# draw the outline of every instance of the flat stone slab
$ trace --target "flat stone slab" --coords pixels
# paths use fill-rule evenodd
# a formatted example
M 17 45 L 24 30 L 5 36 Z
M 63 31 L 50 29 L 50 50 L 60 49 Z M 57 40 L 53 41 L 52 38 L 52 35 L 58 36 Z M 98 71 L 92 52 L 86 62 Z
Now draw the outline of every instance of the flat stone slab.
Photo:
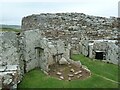
M 18 65 L 7 65 L 6 71 L 10 71 L 17 70 Z
M 2 72 L 6 70 L 6 66 L 0 66 L 0 72 Z
M 73 73 L 76 75 L 82 73 L 81 69 L 80 71 Z
M 65 78 L 63 76 L 59 76 L 61 77 L 59 78 L 63 80 Z
M 78 78 L 82 77 L 82 74 L 80 74 L 76 77 Z
M 61 72 L 57 72 L 57 75 L 62 75 L 62 73 Z
M 74 75 L 72 74 L 68 74 L 69 77 L 74 77 Z

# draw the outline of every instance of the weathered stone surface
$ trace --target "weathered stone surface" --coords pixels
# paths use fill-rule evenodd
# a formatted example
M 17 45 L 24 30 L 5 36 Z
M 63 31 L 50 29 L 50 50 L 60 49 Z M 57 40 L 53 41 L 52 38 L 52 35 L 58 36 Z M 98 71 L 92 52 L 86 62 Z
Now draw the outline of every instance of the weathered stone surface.
M 2 88 L 6 89 L 6 87 L 13 89 L 17 88 L 17 84 L 19 83 L 20 79 L 20 71 L 18 65 L 9 65 L 5 66 L 2 67 L 6 67 L 4 69 L 4 71 L 0 71 L 0 88 Z
M 80 74 L 76 77 L 78 78 L 82 77 L 82 74 Z
M 60 76 L 60 79 L 64 80 L 64 77 L 62 76 Z
M 2 66 L 3 64 L 4 66 L 8 64 L 18 64 L 19 63 L 18 58 L 19 60 L 18 48 L 17 35 L 13 32 L 0 32 L 1 33 L 3 34 L 0 34 L 0 39 L 1 37 L 0 44 L 1 44 L 0 47 L 0 59 L 1 57 L 0 61 L 2 62 Z
M 68 74 L 69 77 L 74 77 L 74 75 L 72 74 Z
M 80 71 L 75 72 L 74 74 L 76 75 L 82 73 L 81 69 Z
M 58 75 L 62 75 L 62 73 L 60 72 L 55 73 Z
M 4 76 L 5 80 L 3 82 L 4 85 L 9 85 L 12 81 L 12 76 L 6 75 Z
M 68 58 L 69 56 L 69 49 L 67 50 L 65 50 L 64 43 L 62 40 L 52 40 L 52 41 L 47 38 L 44 37 L 43 39 L 43 36 L 40 34 L 44 32 L 38 30 L 38 29 L 34 30 L 31 30 L 25 31 L 23 36 L 24 36 L 25 39 L 23 39 L 24 45 L 25 47 L 23 48 L 24 52 L 23 50 L 25 60 L 26 62 L 26 71 L 28 71 L 36 67 L 40 67 L 42 70 L 49 71 L 49 70 L 48 66 L 59 61 L 61 59 L 62 55 Z M 32 38 L 31 40 L 31 37 L 34 37 L 34 39 Z
M 71 77 L 68 77 L 68 81 L 71 81 Z
M 70 63 L 78 67 L 82 67 L 82 65 L 80 61 L 75 61 L 70 59 L 68 60 L 69 62 Z M 70 66 L 69 65 L 69 67 L 70 67 Z
M 117 28 L 117 18 L 113 17 L 115 18 L 109 18 L 93 16 L 88 15 L 84 14 L 84 15 L 81 13 L 57 13 L 53 14 L 49 13 L 46 14 L 34 15 L 28 16 L 23 18 L 22 25 L 22 29 L 25 30 L 33 29 L 48 30 L 52 29 L 55 30 L 64 30 L 75 31 L 82 30 L 82 32 L 80 33 L 82 33 L 89 36 L 90 39 L 95 38 L 93 37 L 97 37 L 94 39 L 102 38 L 100 37 L 104 37 L 106 38 L 106 36 L 111 35 L 110 34 L 110 33 L 106 31 L 109 31 L 109 29 L 117 31 L 117 30 L 113 28 Z M 106 32 L 106 35 L 105 37 L 103 32 Z M 116 36 L 114 32 L 113 35 L 114 36 Z M 88 31 L 83 31 L 86 30 Z M 105 31 L 100 31 L 103 30 Z
M 59 60 L 59 64 L 68 64 L 68 61 L 63 57 Z
M 72 72 L 76 72 L 75 71 L 73 68 L 69 70 Z

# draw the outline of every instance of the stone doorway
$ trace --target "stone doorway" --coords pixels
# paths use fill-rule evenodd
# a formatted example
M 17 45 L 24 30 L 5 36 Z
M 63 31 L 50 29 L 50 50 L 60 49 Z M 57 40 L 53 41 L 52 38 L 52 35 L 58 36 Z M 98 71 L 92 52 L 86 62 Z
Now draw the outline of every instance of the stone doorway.
M 40 67 L 40 64 L 44 55 L 43 56 L 44 52 L 44 49 L 40 47 L 35 47 L 36 53 L 36 58 L 38 61 L 38 67 Z
M 53 54 L 53 59 L 57 64 L 59 61 L 62 57 L 63 53 L 58 53 L 54 55 Z
M 102 51 L 96 51 L 95 59 L 103 60 L 103 56 L 104 52 Z

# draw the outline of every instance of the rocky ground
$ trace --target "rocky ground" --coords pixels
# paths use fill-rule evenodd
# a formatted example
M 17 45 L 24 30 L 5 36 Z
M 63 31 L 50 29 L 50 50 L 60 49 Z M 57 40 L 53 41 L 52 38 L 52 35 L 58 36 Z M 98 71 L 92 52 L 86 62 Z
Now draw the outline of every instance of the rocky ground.
M 59 79 L 60 80 L 65 80 L 69 81 L 74 80 L 79 80 L 77 79 L 81 80 L 86 78 L 90 76 L 90 72 L 89 72 L 81 67 L 80 68 L 74 65 L 70 64 L 63 65 L 57 64 L 52 65 L 50 66 L 50 70 L 48 74 L 53 77 L 55 77 Z

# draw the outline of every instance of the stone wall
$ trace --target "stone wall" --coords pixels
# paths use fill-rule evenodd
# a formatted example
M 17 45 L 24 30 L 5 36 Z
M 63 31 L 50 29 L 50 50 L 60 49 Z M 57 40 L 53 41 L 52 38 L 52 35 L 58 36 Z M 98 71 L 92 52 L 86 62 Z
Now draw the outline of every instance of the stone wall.
M 97 52 L 102 51 L 104 55 L 102 56 L 104 56 L 103 59 L 106 59 L 106 57 L 105 57 L 108 51 L 108 43 L 103 41 L 94 41 L 93 48 L 93 53 L 92 51 L 93 57 L 94 59 L 97 51 L 99 51 Z
M 118 32 L 119 29 L 118 28 L 117 18 L 113 17 L 108 18 L 95 16 L 92 16 L 81 13 L 57 13 L 53 14 L 49 13 L 43 13 L 41 14 L 34 14 L 23 18 L 22 21 L 22 30 L 26 31 L 27 30 L 31 30 L 38 29 L 41 31 L 43 31 L 42 35 L 45 37 L 53 40 L 58 38 L 64 41 L 66 45 L 70 44 L 71 46 L 71 52 L 75 54 L 79 54 L 82 50 L 82 55 L 83 53 L 86 57 L 88 55 L 87 48 L 84 47 L 88 47 L 86 43 L 84 44 L 82 40 L 97 40 L 102 39 L 111 40 L 115 39 L 118 40 L 119 33 Z M 81 46 L 80 48 L 81 44 L 83 44 L 82 47 Z M 81 50 L 80 49 L 81 47 Z
M 10 67 L 12 67 L 16 64 L 19 69 L 20 70 L 16 73 L 19 75 L 15 77 L 20 79 L 18 79 L 20 82 L 25 73 L 37 67 L 41 68 L 42 70 L 46 72 L 49 71 L 49 66 L 55 63 L 59 62 L 59 60 L 63 57 L 67 60 L 69 60 L 70 55 L 70 52 L 69 52 L 71 48 L 69 44 L 66 47 L 64 42 L 65 41 L 63 41 L 59 39 L 51 40 L 47 38 L 45 38 L 42 34 L 43 32 L 38 29 L 34 30 L 30 30 L 24 31 L 20 33 L 8 32 L 1 32 L 0 35 L 0 70 L 0 78 L 2 78 L 5 76 L 10 76 L 11 78 L 11 75 L 7 75 L 6 71 L 6 67 L 9 65 L 11 65 Z M 0 81 L 0 88 L 3 87 L 1 83 L 5 81 Z M 11 80 L 9 77 L 5 79 L 7 80 Z M 18 82 L 15 81 L 15 86 Z M 5 74 L 3 74 L 4 71 Z M 7 86 L 9 85 L 7 84 L 6 84 Z M 11 74 L 13 73 L 12 71 Z M 8 68 L 9 70 L 9 66 Z M 1 75 L 2 74 L 2 77 Z
M 96 40 L 90 45 L 89 46 L 89 57 L 91 58 L 95 58 L 96 52 L 96 51 L 100 51 L 103 52 L 103 59 L 111 63 L 118 64 L 118 50 L 119 48 L 116 44 L 117 41 L 115 40 Z
M 39 67 L 45 71 L 48 71 L 49 69 L 49 65 L 50 65 L 58 61 L 63 57 L 67 59 L 69 59 L 69 51 L 70 47 L 69 46 L 65 47 L 64 41 L 60 40 L 61 39 L 56 40 L 52 40 L 52 41 L 48 39 L 41 35 L 42 33 L 43 32 L 38 29 L 34 30 L 29 30 L 22 32 L 24 33 L 20 35 L 23 35 L 23 39 L 24 38 L 22 42 L 24 42 L 23 45 L 24 48 L 23 49 L 24 60 L 25 66 L 24 64 L 24 69 L 26 69 L 26 73 L 27 72 L 36 67 Z
M 23 35 L 23 39 L 24 37 L 23 42 L 24 42 L 23 45 L 24 49 L 23 47 L 24 52 L 23 50 L 24 60 L 25 58 L 24 62 L 24 66 L 26 70 L 27 71 L 28 71 L 38 66 L 38 62 L 36 58 L 36 54 L 35 47 L 38 47 L 40 40 L 39 42 L 40 37 L 39 32 L 35 30 L 34 31 L 30 30 L 32 31 L 23 32 L 24 34 Z
M 2 31 L 4 32 L 0 32 L 0 80 L 1 78 L 0 83 L 0 88 L 4 88 L 5 89 L 9 88 L 14 89 L 12 88 L 17 88 L 17 85 L 21 79 L 22 78 L 20 68 L 19 69 L 20 65 L 19 58 L 20 58 L 19 47 L 19 42 L 17 33 L 13 32 L 6 32 Z
M 22 28 L 23 30 L 38 29 L 43 30 L 47 31 L 45 30 L 51 30 L 58 31 L 65 30 L 63 31 L 69 30 L 71 32 L 76 31 L 80 31 L 80 33 L 84 34 L 90 38 L 88 39 L 93 39 L 93 38 L 97 40 L 98 39 L 100 38 L 104 39 L 102 38 L 111 39 L 116 39 L 118 34 L 118 29 L 117 18 L 113 17 L 108 18 L 95 16 L 92 16 L 81 13 L 54 13 L 56 14 L 46 13 L 47 14 L 41 13 L 43 14 L 36 14 L 36 15 L 34 14 L 23 18 L 22 21 Z
M 115 64 L 118 64 L 119 56 L 119 47 L 116 43 L 119 41 L 115 40 L 82 40 L 79 42 L 80 48 L 80 53 L 84 55 L 90 57 L 88 58 L 92 58 L 95 59 L 96 57 L 96 53 L 98 52 L 102 52 L 103 54 L 103 59 L 106 63 L 107 62 Z
M 119 47 L 114 43 L 110 43 L 112 42 L 108 43 L 108 49 L 107 53 L 106 58 L 110 63 L 118 64 L 119 58 Z
M 0 65 L 0 88 L 2 89 L 6 89 L 4 90 L 9 89 L 16 89 L 17 87 L 17 85 L 20 81 L 20 70 L 18 66 L 19 65 L 5 65 L 7 66 L 2 66 L 2 69 Z
M 86 56 L 88 56 L 88 49 L 89 41 L 87 40 L 82 40 L 79 42 L 80 48 L 80 53 Z
M 0 48 L 0 54 L 3 54 L 1 55 L 0 56 L 1 60 L 0 58 L 0 63 L 3 64 L 8 65 L 6 64 L 13 65 L 18 65 L 19 64 L 19 60 L 18 47 L 18 40 L 17 35 L 13 32 L 0 32 L 0 45 L 1 43 Z
M 98 43 L 98 41 L 93 43 L 95 44 L 93 45 L 88 45 L 90 44 L 89 41 L 94 40 L 116 40 L 120 39 L 118 37 L 120 33 L 118 31 L 118 22 L 117 18 L 113 17 L 108 18 L 95 16 L 92 16 L 81 13 L 57 13 L 53 14 L 47 13 L 46 14 L 42 13 L 43 14 L 38 14 L 36 15 L 34 14 L 23 18 L 22 23 L 22 29 L 26 31 L 27 30 L 34 29 L 38 29 L 41 31 L 43 31 L 42 35 L 50 40 L 61 39 L 67 47 L 69 43 L 71 47 L 71 53 L 77 54 L 81 53 L 86 56 L 88 56 L 91 58 L 95 58 L 95 51 L 97 50 L 102 51 L 103 49 L 105 55 L 104 59 L 107 59 L 111 58 L 110 61 L 114 62 L 113 59 L 112 58 L 114 54 L 111 55 L 110 53 L 115 53 L 117 52 L 115 49 L 108 45 L 110 43 L 106 42 L 102 42 Z M 111 47 L 109 52 L 108 47 Z M 115 63 L 116 61 L 117 63 L 117 58 L 115 59 Z M 116 44 L 115 46 L 117 47 Z

